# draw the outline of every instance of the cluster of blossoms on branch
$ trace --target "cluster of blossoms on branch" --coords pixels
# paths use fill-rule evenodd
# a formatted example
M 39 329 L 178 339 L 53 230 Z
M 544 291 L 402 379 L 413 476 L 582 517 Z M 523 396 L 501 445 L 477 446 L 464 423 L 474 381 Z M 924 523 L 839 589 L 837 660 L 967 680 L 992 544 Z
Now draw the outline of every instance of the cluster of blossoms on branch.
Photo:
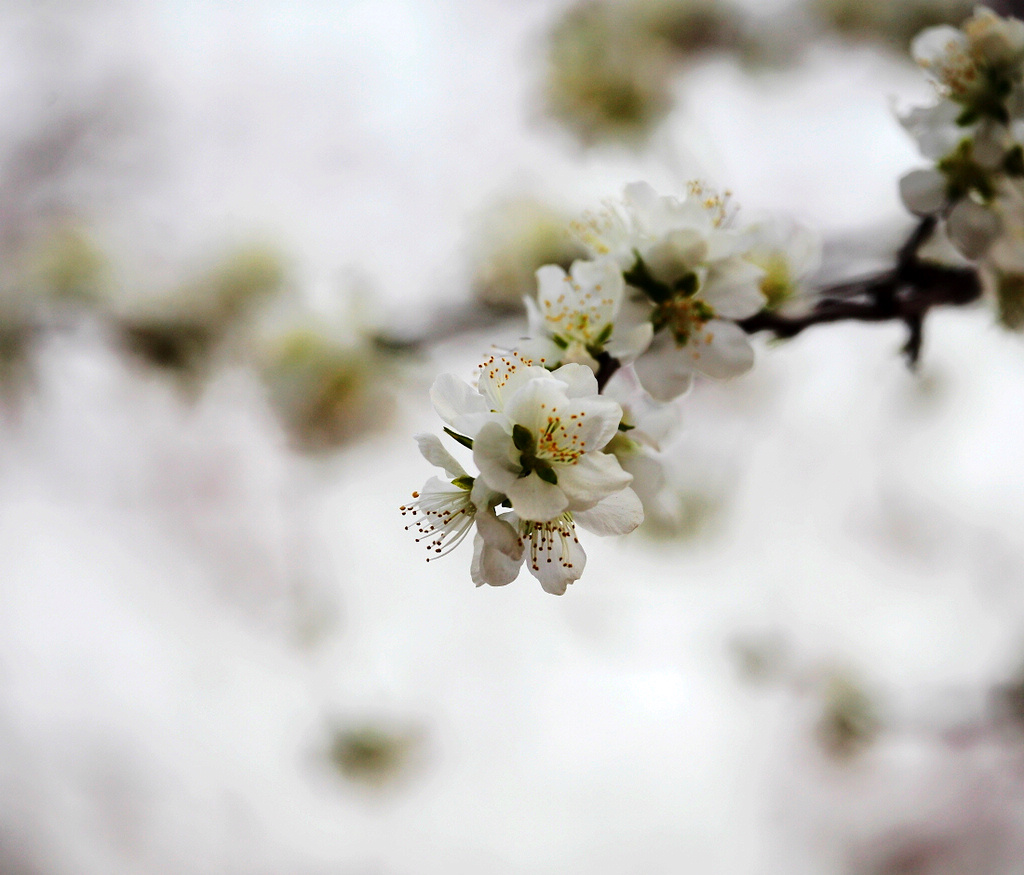
M 948 27 L 927 29 L 913 43 L 913 54 L 939 85 L 940 101 L 901 119 L 936 166 L 911 172 L 900 181 L 904 201 L 922 219 L 891 270 L 812 293 L 809 284 L 820 263 L 820 240 L 810 229 L 776 218 L 741 225 L 730 196 L 693 181 L 682 198 L 659 195 L 644 182 L 627 186 L 622 197 L 572 223 L 571 232 L 589 257 L 573 262 L 569 270 L 549 264 L 536 271 L 537 295 L 526 299 L 530 333 L 514 349 L 495 354 L 480 365 L 474 385 L 448 373 L 435 380 L 430 396 L 450 441 L 470 451 L 477 474 L 468 472 L 436 435 L 418 435 L 421 454 L 446 474 L 431 478 L 402 510 L 433 558 L 445 555 L 472 533 L 474 546 L 470 573 L 475 584 L 504 585 L 516 579 L 525 564 L 547 592 L 561 594 L 582 574 L 586 560 L 576 525 L 600 535 L 626 534 L 638 526 L 664 483 L 658 448 L 677 414 L 676 402 L 697 375 L 729 379 L 750 370 L 755 359 L 748 334 L 765 329 L 788 338 L 811 326 L 850 318 L 862 321 L 903 320 L 912 334 L 905 349 L 913 362 L 920 348 L 922 316 L 934 305 L 971 303 L 978 295 L 978 275 L 996 277 L 1002 302 L 1009 279 L 1015 277 L 1024 302 L 1024 23 L 979 8 L 961 31 Z M 941 228 L 970 265 L 936 265 L 919 258 L 918 249 Z
M 977 262 L 982 279 L 999 302 L 1003 319 L 1016 328 L 1024 319 L 1024 147 L 1024 21 L 1001 17 L 980 6 L 959 30 L 946 25 L 925 30 L 911 44 L 912 55 L 934 83 L 939 99 L 932 105 L 914 108 L 899 120 L 917 142 L 924 157 L 934 162 L 930 167 L 911 171 L 901 179 L 900 188 L 905 205 L 917 215 L 938 217 L 955 249 L 968 260 Z
M 659 196 L 646 183 L 628 185 L 621 200 L 583 217 L 571 229 L 591 258 L 575 261 L 568 271 L 554 264 L 537 270 L 537 295 L 526 299 L 530 333 L 514 350 L 492 355 L 479 366 L 475 386 L 450 373 L 438 377 L 431 390 L 432 401 L 452 442 L 470 450 L 477 473 L 470 474 L 434 434 L 417 436 L 422 455 L 447 475 L 430 479 L 401 510 L 414 518 L 409 526 L 435 557 L 445 555 L 472 532 L 474 545 L 471 573 L 476 584 L 504 585 L 515 579 L 524 564 L 549 593 L 561 594 L 582 574 L 587 557 L 578 540 L 577 525 L 599 535 L 627 534 L 643 521 L 645 504 L 654 501 L 664 481 L 657 449 L 677 413 L 672 401 L 687 391 L 695 373 L 724 378 L 742 374 L 753 366 L 754 354 L 745 332 L 734 321 L 768 309 L 797 306 L 820 257 L 817 237 L 798 225 L 767 221 L 740 228 L 728 198 L 693 182 L 683 199 Z

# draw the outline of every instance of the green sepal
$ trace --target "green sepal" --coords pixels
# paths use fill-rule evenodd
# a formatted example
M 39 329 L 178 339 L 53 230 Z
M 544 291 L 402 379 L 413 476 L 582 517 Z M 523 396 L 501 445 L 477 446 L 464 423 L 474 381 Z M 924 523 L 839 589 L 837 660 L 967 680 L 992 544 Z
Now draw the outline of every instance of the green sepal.
M 552 340 L 555 345 L 564 351 L 568 348 L 569 342 L 563 338 L 557 335 L 553 335 Z
M 535 441 L 531 432 L 525 427 L 519 424 L 514 424 L 512 434 L 513 443 L 517 450 L 523 453 L 532 453 L 535 448 Z
M 1017 177 L 1024 176 L 1024 149 L 1021 145 L 1017 145 L 1008 151 L 1002 162 L 1003 169 L 1008 175 Z
M 955 123 L 957 126 L 964 127 L 968 126 L 978 121 L 979 115 L 978 111 L 972 107 L 968 107 L 963 110 L 960 115 L 956 118 Z
M 473 449 L 473 440 L 452 430 L 446 426 L 443 427 L 443 431 L 459 443 L 469 449 Z
M 674 290 L 686 297 L 690 297 L 695 294 L 699 287 L 699 280 L 696 274 L 691 271 L 676 280 L 673 284 Z
M 454 486 L 467 491 L 471 490 L 475 481 L 474 477 L 467 475 L 463 475 L 453 479 L 451 482 Z
M 649 299 L 655 303 L 661 303 L 672 297 L 674 293 L 670 286 L 656 279 L 651 273 L 640 255 L 638 250 L 634 250 L 635 260 L 634 264 L 628 271 L 624 272 L 623 276 L 627 283 L 642 290 Z
M 545 466 L 537 466 L 535 470 L 539 478 L 553 485 L 556 485 L 558 481 L 556 472 L 551 467 Z
M 608 323 L 602 330 L 594 342 L 594 345 L 601 347 L 610 339 L 613 329 L 613 323 Z
M 632 430 L 637 426 L 628 424 L 623 421 L 618 425 L 618 430 L 621 432 L 627 432 Z

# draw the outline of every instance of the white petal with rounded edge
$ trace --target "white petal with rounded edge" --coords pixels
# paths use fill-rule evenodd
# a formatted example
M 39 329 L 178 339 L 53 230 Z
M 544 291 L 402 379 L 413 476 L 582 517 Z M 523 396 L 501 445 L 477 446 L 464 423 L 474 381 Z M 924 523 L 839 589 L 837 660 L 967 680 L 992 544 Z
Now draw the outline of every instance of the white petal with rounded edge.
M 690 358 L 685 355 L 685 349 L 680 349 L 666 333 L 655 337 L 649 350 L 634 362 L 634 368 L 643 386 L 656 400 L 665 402 L 673 400 L 688 391 L 692 384 L 693 370 Z
M 576 536 L 574 528 L 571 523 L 536 531 L 532 543 L 528 545 L 525 561 L 530 571 L 540 582 L 544 590 L 550 594 L 563 595 L 568 585 L 581 577 L 586 564 L 586 555 Z
M 478 533 L 490 548 L 498 551 L 512 560 L 521 560 L 523 553 L 523 543 L 516 529 L 506 520 L 495 515 L 492 509 L 478 509 L 475 519 Z
M 625 472 L 613 454 L 595 452 L 583 455 L 576 464 L 554 466 L 558 476 L 558 484 L 569 500 L 568 508 L 573 512 L 589 509 L 608 496 L 627 487 L 632 480 L 632 475 Z
M 700 333 L 693 336 L 687 345 L 680 350 L 681 354 L 689 359 L 694 370 L 714 378 L 725 379 L 741 375 L 750 369 L 754 362 L 754 353 L 746 333 L 733 322 L 722 320 L 710 320 Z
M 634 327 L 623 330 L 615 329 L 606 347 L 607 351 L 622 364 L 627 364 L 633 361 L 648 348 L 653 338 L 653 325 L 648 321 Z
M 467 472 L 459 463 L 443 446 L 439 438 L 435 435 L 427 433 L 423 433 L 413 436 L 418 444 L 420 452 L 426 460 L 432 464 L 445 470 L 451 478 L 467 476 Z
M 518 478 L 504 490 L 512 505 L 512 509 L 521 519 L 542 522 L 554 519 L 566 511 L 569 503 L 564 491 L 559 486 L 543 480 L 534 471 L 527 476 Z
M 465 381 L 450 373 L 438 375 L 431 388 L 430 397 L 438 416 L 458 432 L 472 438 L 487 419 L 489 412 L 485 399 Z
M 967 258 L 976 259 L 985 253 L 998 236 L 1001 226 L 999 219 L 992 210 L 967 199 L 963 199 L 951 210 L 947 219 L 947 232 L 952 243 Z
M 966 35 L 956 28 L 946 24 L 925 29 L 915 36 L 910 47 L 913 59 L 934 77 L 938 78 L 941 70 L 945 69 L 952 57 L 966 56 L 968 51 L 968 41 Z
M 631 488 L 626 488 L 609 496 L 590 509 L 573 513 L 576 523 L 596 534 L 606 536 L 627 534 L 635 529 L 643 522 L 644 516 L 643 506 L 636 492 Z
M 519 454 L 514 445 L 510 436 L 499 423 L 491 422 L 483 426 L 474 440 L 473 455 L 475 464 L 480 472 L 480 476 L 488 486 L 500 493 L 507 494 L 508 487 L 518 478 L 522 468 L 519 462 Z
M 597 381 L 592 369 L 574 362 L 563 366 L 552 372 L 551 376 L 563 383 L 566 397 L 575 398 L 598 395 L 599 390 Z
M 920 169 L 909 172 L 900 178 L 899 187 L 901 199 L 909 211 L 920 216 L 932 215 L 943 209 L 947 200 L 947 188 L 945 176 L 935 169 Z
M 713 265 L 709 271 L 704 287 L 699 294 L 715 311 L 717 315 L 729 319 L 745 318 L 758 312 L 764 307 L 764 299 L 760 286 L 765 271 L 755 265 L 741 258 L 733 258 Z
M 518 559 L 514 559 L 491 547 L 484 538 L 477 534 L 474 539 L 474 552 L 471 564 L 471 577 L 474 583 L 478 586 L 484 585 L 501 586 L 509 584 L 518 577 L 523 561 L 522 556 Z

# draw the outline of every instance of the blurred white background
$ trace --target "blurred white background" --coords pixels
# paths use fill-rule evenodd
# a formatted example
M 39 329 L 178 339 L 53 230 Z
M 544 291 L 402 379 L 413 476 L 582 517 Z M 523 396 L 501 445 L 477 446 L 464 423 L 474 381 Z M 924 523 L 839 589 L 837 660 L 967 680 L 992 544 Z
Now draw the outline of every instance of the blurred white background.
M 7 0 L 0 11 L 0 255 L 4 256 L 0 438 L 0 871 L 5 875 L 435 873 L 700 873 L 704 875 L 914 875 L 1024 872 L 1024 749 L 1015 689 L 1024 660 L 1024 347 L 984 307 L 930 317 L 919 372 L 904 367 L 900 326 L 824 326 L 783 345 L 759 344 L 755 371 L 731 384 L 700 384 L 681 406 L 684 428 L 668 449 L 679 508 L 669 524 L 616 541 L 588 541 L 588 572 L 562 599 L 547 596 L 528 575 L 505 589 L 472 589 L 468 546 L 431 565 L 403 527 L 398 507 L 430 474 L 410 435 L 439 429 L 426 390 L 442 370 L 467 375 L 483 353 L 523 331 L 515 316 L 493 330 L 454 334 L 413 354 L 385 355 L 361 336 L 416 337 L 467 308 L 496 211 L 516 198 L 537 197 L 570 216 L 640 178 L 669 193 L 696 176 L 730 188 L 744 213 L 789 212 L 823 232 L 833 274 L 885 259 L 912 223 L 900 211 L 895 180 L 919 161 L 891 111 L 929 98 L 920 73 L 890 48 L 809 30 L 799 63 L 750 68 L 728 52 L 703 53 L 671 76 L 672 110 L 645 146 L 581 143 L 542 111 L 546 35 L 568 4 L 501 0 L 205 0 Z M 279 296 L 240 329 L 209 301 L 237 256 L 255 246 Z M 301 406 L 320 367 L 357 386 L 357 403 Z M 806 13 L 777 4 L 753 10 L 758 29 L 801 34 Z M 297 346 L 275 344 L 298 325 Z

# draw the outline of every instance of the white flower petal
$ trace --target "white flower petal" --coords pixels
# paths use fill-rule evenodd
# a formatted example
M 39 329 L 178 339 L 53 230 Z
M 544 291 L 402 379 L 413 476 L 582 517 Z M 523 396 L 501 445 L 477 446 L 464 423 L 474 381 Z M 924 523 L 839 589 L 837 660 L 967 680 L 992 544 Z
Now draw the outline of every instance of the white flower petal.
M 513 511 L 522 519 L 542 522 L 554 519 L 564 513 L 569 505 L 569 501 L 564 491 L 559 486 L 542 480 L 535 471 L 526 476 L 515 479 L 504 491 L 511 503 Z
M 746 333 L 733 322 L 722 320 L 711 320 L 704 326 L 703 330 L 692 337 L 687 345 L 680 350 L 681 355 L 690 360 L 693 369 L 710 377 L 721 379 L 726 379 L 738 376 L 750 370 L 754 362 L 754 353 Z
M 964 137 L 970 136 L 971 128 L 957 125 L 956 121 L 962 112 L 962 107 L 948 100 L 944 100 L 934 105 L 915 108 L 898 117 L 899 122 L 918 143 L 918 147 L 924 157 L 935 161 L 939 160 L 953 151 Z
M 920 216 L 932 215 L 939 212 L 945 207 L 947 199 L 947 183 L 944 175 L 935 169 L 917 169 L 906 174 L 899 180 L 899 188 L 902 201 L 909 211 Z
M 414 435 L 420 451 L 424 458 L 432 464 L 445 470 L 448 475 L 453 479 L 458 477 L 467 476 L 467 472 L 451 454 L 446 450 L 437 436 L 427 433 Z
M 602 536 L 621 535 L 631 532 L 643 522 L 644 516 L 643 506 L 636 492 L 630 488 L 625 488 L 605 498 L 588 510 L 573 513 L 575 521 L 589 531 Z
M 699 296 L 709 304 L 719 316 L 729 319 L 739 319 L 751 316 L 763 309 L 765 301 L 760 286 L 765 271 L 743 258 L 732 258 L 711 266 Z
M 545 368 L 559 365 L 565 359 L 566 351 L 556 344 L 547 333 L 541 332 L 519 342 L 516 350 L 522 358 L 533 362 Z
M 993 210 L 968 199 L 963 199 L 951 210 L 947 219 L 947 232 L 952 243 L 967 259 L 976 259 L 985 253 L 998 236 L 1001 224 Z
M 465 381 L 452 374 L 448 373 L 437 376 L 430 390 L 430 397 L 434 407 L 441 419 L 460 433 L 472 437 L 485 421 L 489 412 L 485 399 Z
M 491 508 L 479 509 L 475 519 L 479 536 L 484 540 L 489 547 L 501 553 L 511 560 L 522 560 L 524 545 L 517 531 L 506 519 L 497 517 Z M 506 514 L 502 517 L 510 516 Z
M 548 376 L 547 371 L 542 367 L 534 365 L 515 351 L 506 356 L 491 356 L 479 368 L 478 387 L 488 409 L 502 412 L 508 399 L 513 396 L 518 390 L 535 378 Z
M 563 383 L 565 395 L 569 398 L 575 398 L 593 396 L 598 395 L 599 389 L 595 375 L 591 369 L 577 363 L 569 363 L 552 372 L 551 376 Z
M 610 495 L 627 487 L 632 480 L 632 476 L 623 470 L 614 455 L 595 451 L 582 456 L 576 464 L 556 466 L 559 486 L 569 500 L 568 508 L 573 512 L 589 509 Z
M 606 347 L 609 354 L 615 358 L 622 364 L 627 364 L 633 361 L 648 348 L 653 338 L 653 326 L 648 320 L 638 325 L 624 330 L 616 328 Z
M 507 585 L 517 578 L 523 563 L 522 553 L 518 559 L 511 558 L 493 547 L 478 533 L 474 540 L 474 552 L 471 564 L 471 577 L 474 583 L 478 586 L 484 585 L 499 586 Z
M 656 400 L 666 402 L 685 394 L 692 384 L 693 370 L 690 360 L 666 333 L 656 336 L 648 351 L 634 362 L 634 368 L 643 386 Z
M 508 487 L 519 477 L 522 467 L 519 462 L 519 454 L 516 450 L 510 436 L 498 422 L 490 422 L 483 426 L 474 440 L 473 453 L 474 461 L 484 482 L 498 492 L 507 494 Z
M 562 519 L 543 525 L 526 524 L 529 530 L 526 536 L 527 544 L 525 562 L 530 571 L 539 581 L 546 592 L 562 596 L 568 586 L 582 575 L 586 562 L 586 555 L 578 540 L 573 522 Z

